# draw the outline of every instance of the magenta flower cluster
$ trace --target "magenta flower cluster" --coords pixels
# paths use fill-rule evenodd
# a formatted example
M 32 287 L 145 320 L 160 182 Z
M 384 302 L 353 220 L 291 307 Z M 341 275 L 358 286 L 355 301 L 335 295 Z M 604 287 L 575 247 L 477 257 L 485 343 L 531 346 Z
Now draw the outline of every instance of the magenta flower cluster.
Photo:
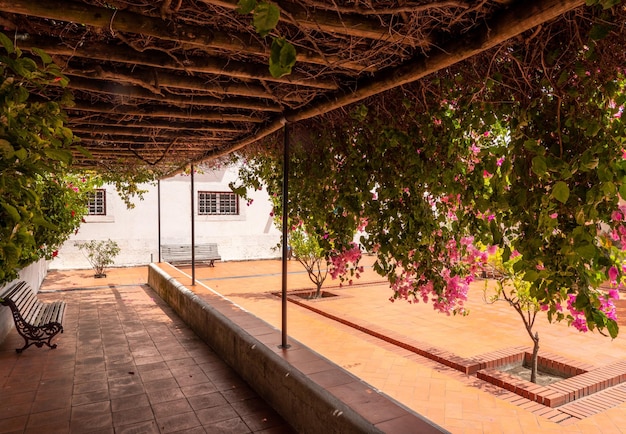
M 451 265 L 442 269 L 439 274 L 445 284 L 438 291 L 433 282 L 422 275 L 418 278 L 415 272 L 419 264 L 414 263 L 407 267 L 402 267 L 401 263 L 397 264 L 403 270 L 391 286 L 395 296 L 406 300 L 410 303 L 422 300 L 425 304 L 430 301 L 433 305 L 434 309 L 447 314 L 467 314 L 463 304 L 467 301 L 469 286 L 486 263 L 489 255 L 495 253 L 495 246 L 483 251 L 473 245 L 473 237 L 466 237 L 461 239 L 459 243 L 452 239 L 446 245 L 446 260 Z M 464 271 L 463 275 L 453 272 L 459 265 L 463 265 Z M 394 302 L 394 296 L 389 299 Z
M 351 243 L 349 248 L 334 252 L 330 257 L 329 272 L 332 278 L 335 279 L 339 277 L 342 281 L 347 278 L 348 275 L 353 275 L 357 278 L 359 278 L 364 269 L 360 266 L 355 267 L 362 255 L 360 248 L 356 243 Z M 349 284 L 352 284 L 352 280 L 349 280 Z

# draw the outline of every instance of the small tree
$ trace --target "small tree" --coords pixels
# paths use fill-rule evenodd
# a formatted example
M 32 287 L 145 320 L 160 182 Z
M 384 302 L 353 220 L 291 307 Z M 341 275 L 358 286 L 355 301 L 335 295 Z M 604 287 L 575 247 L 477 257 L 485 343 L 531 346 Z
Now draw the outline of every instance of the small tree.
M 527 332 L 533 342 L 533 348 L 530 368 L 531 372 L 530 381 L 536 383 L 538 367 L 539 337 L 538 332 L 533 333 L 533 329 L 537 313 L 541 310 L 541 306 L 535 298 L 530 295 L 530 290 L 531 284 L 523 279 L 524 273 L 514 271 L 514 265 L 520 257 L 519 255 L 512 257 L 509 261 L 503 262 L 500 250 L 497 254 L 491 257 L 489 263 L 493 268 L 497 284 L 494 293 L 491 297 L 487 297 L 488 286 L 488 282 L 485 283 L 485 300 L 493 304 L 497 301 L 505 301 L 517 312 L 522 319 Z
M 321 295 L 321 288 L 328 274 L 328 264 L 325 258 L 324 251 L 320 246 L 318 241 L 315 236 L 307 232 L 303 225 L 289 233 L 289 237 L 291 250 L 294 257 L 306 270 L 309 278 L 316 286 L 316 292 L 311 298 L 319 298 Z
M 120 248 L 116 242 L 109 239 L 105 241 L 97 241 L 93 240 L 88 242 L 80 243 L 75 243 L 75 246 L 82 250 L 86 250 L 85 254 L 89 261 L 95 271 L 94 278 L 99 278 L 106 277 L 105 268 L 114 263 L 113 258 L 119 254 Z

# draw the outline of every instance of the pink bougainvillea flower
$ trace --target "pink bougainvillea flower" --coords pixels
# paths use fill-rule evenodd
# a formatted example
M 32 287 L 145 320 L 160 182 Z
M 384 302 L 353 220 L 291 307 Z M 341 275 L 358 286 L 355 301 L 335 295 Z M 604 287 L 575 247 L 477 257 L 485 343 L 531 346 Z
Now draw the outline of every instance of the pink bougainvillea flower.
M 624 149 L 622 149 L 622 159 L 626 159 L 626 150 Z
M 555 213 L 550 214 L 550 218 L 553 219 L 559 218 L 558 217 L 558 213 L 555 212 Z
M 497 159 L 496 164 L 499 167 L 501 167 L 504 161 L 505 161 L 505 157 L 502 157 Z
M 613 211 L 611 215 L 611 219 L 616 222 L 622 221 L 623 220 L 623 216 L 621 212 L 619 211 Z
M 611 237 L 613 241 L 616 241 L 620 239 L 620 236 L 617 230 L 613 230 L 611 233 Z
M 574 305 L 576 301 L 576 294 L 568 294 L 568 298 L 567 305 L 569 311 L 573 319 L 571 325 L 578 330 L 582 332 L 587 332 L 588 330 L 587 323 L 584 314 L 580 311 L 575 308 Z
M 608 276 L 611 282 L 616 282 L 619 272 L 615 266 L 613 266 L 609 268 L 608 272 Z
M 541 263 L 540 263 L 536 265 L 536 269 L 540 271 L 545 269 L 544 265 Z
M 484 170 L 483 173 L 483 177 L 488 179 L 489 178 L 490 178 L 494 175 L 492 174 L 486 170 Z
M 490 136 L 490 132 L 489 131 L 485 131 L 483 134 L 484 137 L 488 137 Z
M 480 148 L 474 144 L 473 143 L 470 147 L 470 151 L 474 154 L 476 155 L 477 154 L 480 152 Z
M 613 289 L 608 292 L 608 297 L 611 299 L 615 300 L 619 300 L 619 292 L 617 289 Z

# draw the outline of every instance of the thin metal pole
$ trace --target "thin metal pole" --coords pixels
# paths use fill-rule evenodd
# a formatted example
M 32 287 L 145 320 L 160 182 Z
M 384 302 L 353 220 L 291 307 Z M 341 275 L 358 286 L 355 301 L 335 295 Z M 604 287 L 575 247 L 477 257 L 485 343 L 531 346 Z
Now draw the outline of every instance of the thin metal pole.
M 191 254 L 192 276 L 192 280 L 191 285 L 195 287 L 195 231 L 194 204 L 195 200 L 194 179 L 194 166 L 192 163 L 191 168 Z
M 282 203 L 282 341 L 280 347 L 287 350 L 290 346 L 287 342 L 287 276 L 288 250 L 289 246 L 288 241 L 288 206 L 289 202 L 288 197 L 289 159 L 289 136 L 288 125 L 285 123 L 284 130 L 283 168 Z
M 158 261 L 160 264 L 161 260 L 161 184 L 159 179 L 157 182 L 157 194 L 158 198 L 157 202 L 158 210 Z

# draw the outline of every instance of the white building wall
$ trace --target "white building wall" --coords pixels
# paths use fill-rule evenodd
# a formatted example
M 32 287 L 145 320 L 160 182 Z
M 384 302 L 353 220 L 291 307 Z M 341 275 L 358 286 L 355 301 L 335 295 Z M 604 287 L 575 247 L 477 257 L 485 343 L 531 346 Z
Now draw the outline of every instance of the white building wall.
M 58 255 L 50 264 L 50 269 L 91 268 L 87 258 L 73 243 L 78 242 L 110 239 L 117 242 L 121 250 L 120 254 L 116 257 L 114 266 L 127 266 L 142 265 L 158 260 L 158 239 L 159 235 L 158 212 L 158 185 L 145 184 L 141 188 L 148 191 L 142 201 L 135 199 L 135 208 L 129 210 L 110 184 L 106 186 L 107 216 L 87 216 L 78 233 L 72 236 L 61 248 Z M 227 168 L 194 174 L 195 230 L 196 244 L 217 243 L 223 261 L 274 258 L 281 254 L 272 248 L 280 242 L 280 232 L 274 227 L 271 216 L 272 206 L 265 191 L 251 192 L 252 203 L 248 206 L 244 200 L 239 199 L 239 215 L 205 216 L 197 214 L 197 191 L 231 192 L 228 183 L 236 181 L 237 168 Z M 191 244 L 191 175 L 178 175 L 160 182 L 161 198 L 161 244 Z

